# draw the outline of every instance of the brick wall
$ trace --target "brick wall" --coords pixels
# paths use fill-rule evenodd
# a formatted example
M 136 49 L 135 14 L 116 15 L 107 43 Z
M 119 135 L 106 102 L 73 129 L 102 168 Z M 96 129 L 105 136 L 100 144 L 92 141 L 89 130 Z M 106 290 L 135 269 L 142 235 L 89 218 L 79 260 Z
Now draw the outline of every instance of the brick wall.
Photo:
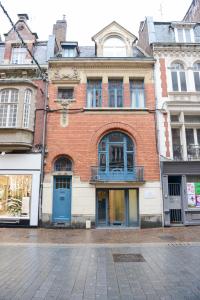
M 76 102 L 69 106 L 68 122 L 68 126 L 64 128 L 60 126 L 60 122 L 61 112 L 52 112 L 48 114 L 47 123 L 48 121 L 47 138 L 48 151 L 47 162 L 45 169 L 46 173 L 51 173 L 53 164 L 56 157 L 65 154 L 72 158 L 74 165 L 74 175 L 80 176 L 82 181 L 88 181 L 90 178 L 90 167 L 98 164 L 98 143 L 105 134 L 113 130 L 118 130 L 128 134 L 135 142 L 136 155 L 135 164 L 138 166 L 144 166 L 145 170 L 145 180 L 153 181 L 159 180 L 159 168 L 158 157 L 156 149 L 155 125 L 153 112 L 135 112 L 131 111 L 125 112 L 102 111 L 94 112 L 88 111 L 82 112 L 69 110 L 85 106 L 86 98 L 86 84 L 79 84 L 76 89 Z M 145 85 L 147 105 L 149 109 L 154 109 L 155 105 L 154 88 L 153 84 L 149 83 Z M 61 108 L 60 104 L 55 102 L 57 91 L 56 85 L 50 83 L 49 90 L 49 104 L 51 109 L 57 109 Z M 103 91 L 103 97 L 104 103 L 107 102 L 105 88 L 104 86 Z M 125 103 L 131 100 L 125 99 Z
M 159 58 L 160 67 L 161 85 L 162 93 L 162 97 L 166 97 L 168 96 L 167 89 L 167 82 L 166 71 L 165 60 L 166 59 L 162 58 L 160 60 Z

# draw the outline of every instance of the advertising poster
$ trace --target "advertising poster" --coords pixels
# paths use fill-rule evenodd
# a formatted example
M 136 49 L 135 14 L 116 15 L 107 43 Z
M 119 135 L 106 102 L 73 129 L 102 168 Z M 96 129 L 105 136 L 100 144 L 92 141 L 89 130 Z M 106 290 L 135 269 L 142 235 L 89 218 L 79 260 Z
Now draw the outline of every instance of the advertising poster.
M 196 207 L 200 207 L 200 183 L 198 182 L 199 183 L 195 183 L 195 187 L 196 201 Z
M 193 183 L 187 183 L 187 187 L 188 203 L 188 207 L 196 207 L 196 201 L 195 188 L 195 184 Z

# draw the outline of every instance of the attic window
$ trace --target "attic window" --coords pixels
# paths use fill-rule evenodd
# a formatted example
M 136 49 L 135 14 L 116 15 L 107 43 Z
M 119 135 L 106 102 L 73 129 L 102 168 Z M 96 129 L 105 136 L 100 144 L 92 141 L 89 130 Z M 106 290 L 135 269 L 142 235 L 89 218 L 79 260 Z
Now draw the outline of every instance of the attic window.
M 12 54 L 11 63 L 14 64 L 25 64 L 26 62 L 27 49 L 24 47 L 13 47 L 12 50 Z
M 77 55 L 76 48 L 72 47 L 68 47 L 70 48 L 63 48 L 62 53 L 63 57 L 75 57 Z
M 110 37 L 104 42 L 103 49 L 103 56 L 106 57 L 126 57 L 126 46 L 124 42 L 121 38 L 117 37 Z

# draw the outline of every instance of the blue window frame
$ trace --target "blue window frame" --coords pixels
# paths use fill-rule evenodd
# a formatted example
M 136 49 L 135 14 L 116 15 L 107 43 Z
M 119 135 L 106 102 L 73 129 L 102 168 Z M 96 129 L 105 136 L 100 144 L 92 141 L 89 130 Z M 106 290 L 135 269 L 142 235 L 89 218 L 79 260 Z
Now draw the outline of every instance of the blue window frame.
M 72 171 L 72 163 L 70 159 L 64 156 L 63 156 L 61 157 L 60 157 L 55 161 L 54 166 L 54 171 Z
M 131 103 L 131 107 L 134 108 L 145 108 L 145 99 L 144 84 L 144 80 L 130 80 L 130 89 Z
M 87 83 L 87 106 L 88 108 L 95 107 L 101 107 L 102 105 L 102 81 L 100 80 L 88 80 Z
M 101 178 L 110 180 L 114 179 L 119 180 L 127 180 L 133 177 L 134 167 L 134 146 L 133 142 L 130 137 L 129 137 L 123 133 L 119 132 L 113 132 L 103 137 L 99 144 L 98 154 L 99 158 L 99 169 Z
M 114 79 L 116 80 L 109 80 L 108 84 L 109 92 L 109 106 L 112 107 L 123 107 L 123 81 L 119 79 Z

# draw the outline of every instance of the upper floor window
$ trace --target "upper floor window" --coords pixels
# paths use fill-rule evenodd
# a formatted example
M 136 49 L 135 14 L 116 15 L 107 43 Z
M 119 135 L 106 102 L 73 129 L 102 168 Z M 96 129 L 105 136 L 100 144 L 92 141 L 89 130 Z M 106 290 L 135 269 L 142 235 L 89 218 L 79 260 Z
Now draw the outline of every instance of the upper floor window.
M 200 91 L 200 63 L 195 63 L 193 66 L 193 71 L 194 77 L 195 87 L 196 91 Z
M 70 88 L 58 88 L 58 94 L 57 96 L 59 100 L 65 100 L 70 99 L 70 100 L 74 99 L 74 88 L 72 88 L 68 87 Z
M 142 80 L 130 80 L 130 85 L 131 103 L 131 107 L 134 108 L 144 108 L 145 106 L 145 102 L 144 85 L 144 81 Z
M 31 90 L 27 89 L 25 92 L 24 101 L 24 108 L 23 112 L 24 110 L 23 117 L 23 127 L 28 128 L 29 126 L 30 109 L 31 103 L 31 98 L 32 94 Z
M 87 107 L 101 107 L 102 105 L 102 85 L 101 80 L 88 80 L 87 85 Z
M 14 89 L 5 89 L 0 92 L 0 127 L 16 127 L 17 119 L 17 115 L 18 95 L 18 90 Z
M 182 43 L 187 42 L 185 43 L 189 43 L 194 42 L 193 31 L 193 29 L 189 28 L 176 28 L 177 35 L 176 36 L 176 41 Z
M 172 87 L 173 91 L 187 91 L 186 79 L 185 72 L 183 64 L 179 63 L 174 63 L 171 65 L 171 69 Z
M 54 165 L 54 171 L 72 171 L 72 163 L 70 159 L 64 156 L 59 157 L 55 162 Z
M 12 56 L 11 60 L 12 64 L 25 64 L 26 60 L 27 50 L 25 47 L 13 47 L 12 50 Z
M 123 80 L 117 79 L 113 80 L 109 80 L 108 82 L 109 94 L 109 106 L 112 107 L 123 107 Z
M 72 48 L 63 48 L 62 53 L 63 57 L 75 57 L 76 55 L 76 49 L 71 47 Z
M 126 46 L 124 42 L 121 38 L 117 37 L 110 37 L 104 42 L 103 49 L 103 56 L 106 57 L 125 57 L 126 55 Z

